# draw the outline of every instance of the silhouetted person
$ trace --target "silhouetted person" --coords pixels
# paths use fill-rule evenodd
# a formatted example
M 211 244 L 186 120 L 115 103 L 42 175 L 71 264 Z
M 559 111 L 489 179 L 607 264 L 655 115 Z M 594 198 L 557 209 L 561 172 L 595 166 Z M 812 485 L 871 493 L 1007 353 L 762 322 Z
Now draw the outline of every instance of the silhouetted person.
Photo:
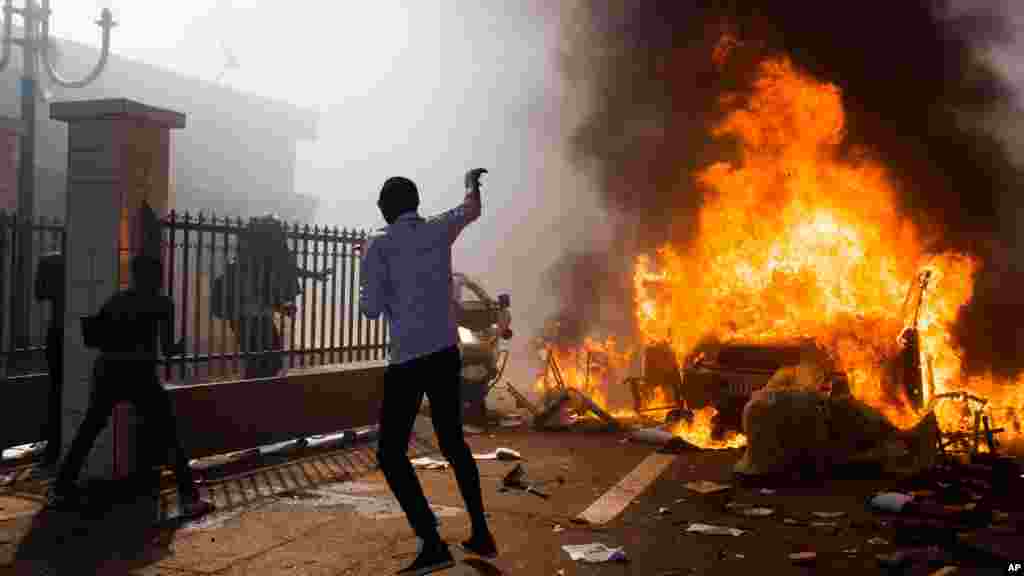
M 152 464 L 162 464 L 168 448 L 173 448 L 175 473 L 183 517 L 197 517 L 212 510 L 212 505 L 199 498 L 185 452 L 179 441 L 169 395 L 160 383 L 157 373 L 159 339 L 165 355 L 180 354 L 184 349 L 183 340 L 173 344 L 173 300 L 160 294 L 162 270 L 159 259 L 139 256 L 132 260 L 133 287 L 116 293 L 103 306 L 86 333 L 86 345 L 100 348 L 100 354 L 94 366 L 95 381 L 89 407 L 55 483 L 50 504 L 58 507 L 74 498 L 77 478 L 96 438 L 105 426 L 116 404 L 125 400 L 133 403 L 144 419 L 143 430 L 158 437 L 144 444 L 153 461 L 144 463 L 144 470 L 152 470 Z
M 244 378 L 262 378 L 276 376 L 284 367 L 282 355 L 277 351 L 283 349 L 283 337 L 275 321 L 275 314 L 291 317 L 297 311 L 293 301 L 302 291 L 300 280 L 308 277 L 324 282 L 331 273 L 330 269 L 320 272 L 305 270 L 297 265 L 295 254 L 288 247 L 285 225 L 277 216 L 270 214 L 252 220 L 240 239 L 238 260 L 229 264 L 221 283 L 228 286 L 227 310 L 221 310 L 221 291 L 214 291 L 214 311 L 217 316 L 230 319 L 232 328 L 238 339 L 241 350 L 260 354 L 245 361 Z M 232 316 L 234 290 L 236 282 L 240 290 L 239 299 L 240 309 L 236 318 Z
M 461 361 L 453 301 L 451 247 L 463 229 L 481 214 L 479 177 L 486 170 L 476 169 L 466 173 L 467 194 L 462 205 L 428 221 L 418 215 L 419 197 L 414 182 L 398 176 L 385 181 L 377 204 L 388 226 L 370 239 L 365 248 L 360 271 L 360 311 L 372 320 L 384 313 L 390 324 L 390 356 L 385 378 L 385 390 L 380 416 L 378 459 L 382 472 L 422 544 L 414 563 L 397 574 L 406 575 L 425 574 L 455 565 L 450 551 L 437 530 L 437 522 L 407 455 L 409 440 L 424 394 L 429 398 L 432 422 L 443 454 L 451 464 L 472 522 L 472 535 L 462 546 L 470 553 L 492 558 L 498 551 L 485 517 L 478 469 L 463 432 L 461 390 Z
M 43 255 L 38 265 L 35 284 L 35 296 L 37 300 L 50 303 L 51 316 L 47 332 L 46 347 L 46 357 L 50 382 L 45 439 L 47 443 L 40 472 L 46 475 L 55 474 L 62 447 L 62 419 L 64 312 L 65 308 L 65 261 L 62 253 L 56 252 Z

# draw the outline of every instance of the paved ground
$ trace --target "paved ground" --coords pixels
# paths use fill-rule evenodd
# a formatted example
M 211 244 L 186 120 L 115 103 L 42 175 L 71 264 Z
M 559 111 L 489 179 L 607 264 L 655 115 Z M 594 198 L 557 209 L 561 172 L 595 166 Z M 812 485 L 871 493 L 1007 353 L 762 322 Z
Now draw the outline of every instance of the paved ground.
M 880 574 L 876 553 L 892 552 L 900 536 L 895 525 L 883 526 L 864 507 L 865 498 L 878 489 L 893 487 L 896 480 L 850 479 L 807 486 L 775 487 L 776 493 L 764 496 L 756 486 L 740 487 L 717 495 L 699 495 L 685 488 L 686 481 L 705 480 L 734 484 L 730 471 L 737 452 L 687 452 L 679 454 L 659 478 L 616 518 L 601 527 L 575 525 L 572 520 L 655 451 L 650 446 L 622 442 L 622 434 L 603 432 L 535 432 L 524 429 L 502 429 L 468 438 L 477 454 L 505 446 L 523 453 L 527 478 L 552 494 L 550 501 L 522 492 L 498 492 L 500 480 L 516 463 L 480 461 L 485 500 L 502 555 L 490 562 L 464 558 L 449 574 L 570 575 L 769 574 Z M 152 526 L 158 510 L 137 504 L 123 504 L 94 515 L 41 512 L 38 491 L 15 485 L 0 493 L 0 574 L 121 574 L 183 576 L 203 574 L 386 575 L 412 560 L 416 542 L 378 472 L 372 471 L 372 449 L 306 455 L 287 463 L 212 479 L 213 493 L 223 510 L 195 524 Z M 464 537 L 469 525 L 451 471 L 420 470 L 423 485 L 442 522 L 441 533 L 452 543 Z M 570 560 L 560 546 L 593 542 L 624 547 L 631 562 L 589 565 Z M 683 530 L 692 522 L 725 525 L 749 530 L 739 537 L 686 534 Z M 746 518 L 725 509 L 729 501 L 764 505 L 776 511 L 769 518 Z M 834 528 L 789 525 L 782 519 L 811 522 L 815 512 L 844 512 Z M 816 551 L 818 560 L 811 566 L 793 566 L 788 553 Z M 960 573 L 1008 573 L 1003 565 L 981 572 L 978 559 L 960 559 L 973 567 Z M 428 426 L 418 423 L 420 438 L 432 442 Z M 868 544 L 873 537 L 895 544 Z M 935 568 L 920 567 L 916 573 L 927 574 Z M 420 444 L 418 454 L 430 452 Z

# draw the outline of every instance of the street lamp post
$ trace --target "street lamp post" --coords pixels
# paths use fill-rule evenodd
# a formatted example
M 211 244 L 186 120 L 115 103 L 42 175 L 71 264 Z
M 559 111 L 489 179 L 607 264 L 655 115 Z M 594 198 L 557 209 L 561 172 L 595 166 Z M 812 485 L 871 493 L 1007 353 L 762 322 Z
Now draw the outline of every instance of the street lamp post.
M 102 29 L 102 48 L 99 60 L 91 72 L 80 80 L 67 80 L 59 74 L 53 65 L 49 27 L 50 0 L 41 0 L 41 7 L 33 0 L 25 0 L 24 8 L 14 8 L 12 0 L 5 0 L 4 5 L 2 52 L 0 56 L 0 72 L 6 68 L 10 60 L 12 44 L 19 45 L 23 54 L 23 68 L 20 83 L 21 116 L 24 127 L 19 140 L 18 196 L 18 219 L 22 222 L 17 243 L 20 248 L 16 259 L 13 290 L 12 336 L 16 347 L 25 347 L 27 343 L 30 266 L 32 257 L 32 235 L 31 227 L 35 214 L 35 167 L 36 103 L 40 95 L 38 84 L 40 62 L 52 83 L 67 88 L 81 88 L 95 80 L 103 70 L 108 60 L 111 29 L 116 25 L 109 9 L 104 8 L 97 23 Z M 14 15 L 22 16 L 24 27 L 23 38 L 12 38 L 12 20 Z

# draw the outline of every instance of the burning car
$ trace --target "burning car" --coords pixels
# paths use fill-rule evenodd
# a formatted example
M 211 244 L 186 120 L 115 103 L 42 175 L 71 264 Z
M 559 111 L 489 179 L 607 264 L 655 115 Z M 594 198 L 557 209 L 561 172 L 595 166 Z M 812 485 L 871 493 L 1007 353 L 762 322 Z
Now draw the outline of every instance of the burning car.
M 453 277 L 453 298 L 455 303 L 459 337 L 459 346 L 463 361 L 462 378 L 462 397 L 465 405 L 467 418 L 480 421 L 486 419 L 485 399 L 492 386 L 500 379 L 508 360 L 509 351 L 506 343 L 513 335 L 511 329 L 510 298 L 508 294 L 501 294 L 495 299 L 477 282 L 463 274 L 455 273 Z
M 755 392 L 766 387 L 774 379 L 778 382 L 797 370 L 815 369 L 817 373 L 808 377 L 817 383 L 820 391 L 827 392 L 837 385 L 845 386 L 846 374 L 829 370 L 831 363 L 826 352 L 810 343 L 785 343 L 762 345 L 735 343 L 708 343 L 697 348 L 680 369 L 671 348 L 663 344 L 648 347 L 644 356 L 643 377 L 630 380 L 638 414 L 668 410 L 668 420 L 691 418 L 693 412 L 710 407 L 714 409 L 711 436 L 720 440 L 729 431 L 741 431 L 743 408 Z M 655 396 L 661 396 L 662 402 L 653 401 Z

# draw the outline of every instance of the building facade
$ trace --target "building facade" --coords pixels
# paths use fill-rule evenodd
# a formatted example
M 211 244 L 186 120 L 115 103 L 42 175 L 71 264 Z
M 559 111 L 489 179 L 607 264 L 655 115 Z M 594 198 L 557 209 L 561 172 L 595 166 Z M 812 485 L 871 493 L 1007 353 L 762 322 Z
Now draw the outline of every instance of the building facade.
M 175 209 L 244 218 L 273 211 L 289 221 L 312 222 L 317 208 L 316 199 L 297 195 L 294 189 L 297 141 L 316 139 L 317 113 L 290 104 L 241 93 L 225 86 L 190 77 L 147 64 L 111 55 L 106 67 L 97 80 L 85 88 L 66 90 L 42 80 L 42 87 L 51 92 L 49 101 L 125 98 L 184 113 L 187 117 L 187 127 L 174 133 L 172 156 L 172 185 Z M 67 149 L 67 125 L 50 120 L 47 104 L 38 105 L 36 216 L 64 217 Z M 0 125 L 0 209 L 16 207 L 17 163 L 9 126 Z M 74 42 L 58 40 L 58 69 L 67 77 L 78 78 L 92 67 L 99 57 L 96 49 Z M 20 118 L 18 83 L 20 74 L 20 52 L 16 50 L 7 69 L 0 73 L 0 117 Z

